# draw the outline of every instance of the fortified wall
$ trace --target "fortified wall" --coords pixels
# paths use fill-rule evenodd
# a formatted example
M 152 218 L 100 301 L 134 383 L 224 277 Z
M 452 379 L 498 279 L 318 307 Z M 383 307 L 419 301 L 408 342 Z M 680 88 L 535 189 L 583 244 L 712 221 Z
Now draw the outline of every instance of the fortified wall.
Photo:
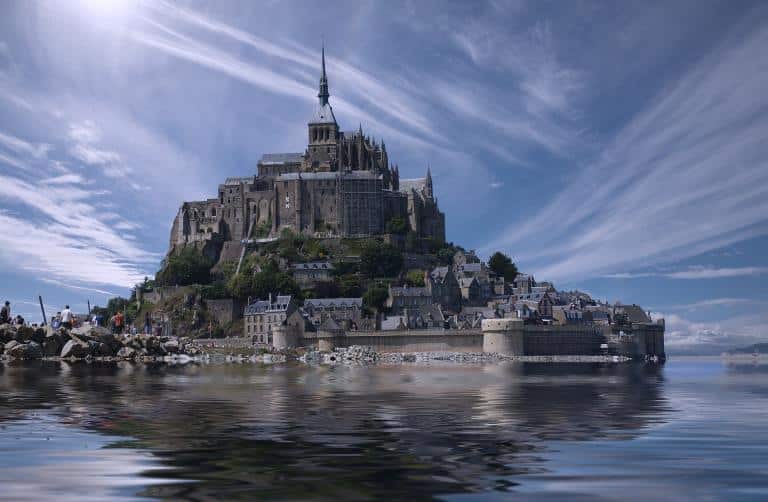
M 309 346 L 325 351 L 340 347 L 359 345 L 370 346 L 379 352 L 480 352 L 504 354 L 514 356 L 589 356 L 606 354 L 617 355 L 639 359 L 653 358 L 664 359 L 664 323 L 634 323 L 630 330 L 615 335 L 599 327 L 587 326 L 547 326 L 525 325 L 521 319 L 488 319 L 483 321 L 481 330 L 404 330 L 342 333 L 332 332 L 303 333 L 295 326 L 281 326 L 273 332 L 273 344 L 278 348 Z

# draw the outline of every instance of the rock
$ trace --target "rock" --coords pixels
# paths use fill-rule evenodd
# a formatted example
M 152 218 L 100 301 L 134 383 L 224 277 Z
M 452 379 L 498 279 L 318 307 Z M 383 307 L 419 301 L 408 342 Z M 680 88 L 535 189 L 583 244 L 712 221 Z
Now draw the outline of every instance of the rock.
M 9 353 L 11 349 L 12 349 L 16 346 L 21 344 L 20 343 L 14 340 L 13 340 L 6 342 L 4 348 L 6 353 Z
M 117 352 L 117 356 L 121 358 L 128 359 L 135 359 L 137 355 L 137 351 L 134 348 L 126 346 L 124 347 L 123 347 Z
M 26 346 L 25 359 L 41 359 L 43 355 L 42 348 L 40 344 L 34 341 L 30 341 Z
M 180 349 L 179 342 L 175 340 L 171 340 L 164 342 L 162 346 L 168 354 L 176 354 L 180 352 Z
M 83 358 L 89 355 L 90 351 L 88 344 L 80 341 L 73 338 L 67 342 L 65 344 L 60 354 L 61 358 Z
M 105 343 L 101 342 L 89 342 L 96 345 L 91 345 L 91 354 L 95 357 L 112 357 L 115 353 L 110 346 Z
M 17 326 L 16 331 L 14 337 L 15 340 L 21 343 L 24 343 L 30 340 L 35 331 L 33 328 L 25 326 Z
M 42 350 L 40 345 L 35 342 L 31 341 L 24 344 L 15 344 L 8 352 L 9 356 L 16 359 L 40 359 L 42 356 Z
M 122 344 L 114 334 L 110 333 L 103 333 L 95 336 L 95 340 L 107 346 L 109 349 L 112 355 L 118 351 L 119 351 L 122 346 Z
M 10 357 L 14 359 L 22 359 L 27 351 L 26 344 L 16 342 L 14 346 L 13 344 L 10 349 L 6 350 L 6 354 Z
M 54 357 L 59 355 L 63 344 L 61 338 L 61 336 L 57 333 L 49 333 L 45 338 L 42 344 L 43 355 L 46 357 Z
M 41 344 L 45 341 L 46 333 L 45 329 L 41 328 L 36 328 L 30 336 L 31 340 L 37 343 L 37 344 Z

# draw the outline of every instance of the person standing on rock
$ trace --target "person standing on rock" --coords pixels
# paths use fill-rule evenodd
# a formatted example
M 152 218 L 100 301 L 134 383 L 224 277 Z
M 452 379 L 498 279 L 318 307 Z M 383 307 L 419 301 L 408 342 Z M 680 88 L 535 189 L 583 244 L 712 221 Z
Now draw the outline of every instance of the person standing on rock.
M 65 308 L 61 312 L 60 316 L 61 322 L 61 327 L 68 329 L 72 329 L 73 325 L 73 314 L 70 309 L 69 305 L 65 305 Z
M 4 304 L 0 311 L 0 324 L 11 324 L 11 315 L 10 302 L 6 300 Z
M 123 315 L 121 311 L 118 311 L 113 318 L 113 325 L 114 333 L 117 334 L 121 334 L 123 329 L 123 323 L 124 319 Z

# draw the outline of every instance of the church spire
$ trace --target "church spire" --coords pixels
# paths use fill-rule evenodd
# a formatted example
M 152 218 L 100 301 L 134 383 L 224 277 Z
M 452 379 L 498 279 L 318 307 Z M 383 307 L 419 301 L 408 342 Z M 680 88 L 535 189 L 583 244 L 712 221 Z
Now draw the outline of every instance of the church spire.
M 425 185 L 426 193 L 429 197 L 433 197 L 433 184 L 430 167 L 428 166 L 427 170 L 426 179 Z
M 330 95 L 328 85 L 326 71 L 325 59 L 324 50 L 324 43 L 322 49 L 322 54 L 321 58 L 322 62 L 322 71 L 321 75 L 319 88 L 319 92 L 318 96 L 320 101 L 320 106 L 323 106 L 327 104 Z

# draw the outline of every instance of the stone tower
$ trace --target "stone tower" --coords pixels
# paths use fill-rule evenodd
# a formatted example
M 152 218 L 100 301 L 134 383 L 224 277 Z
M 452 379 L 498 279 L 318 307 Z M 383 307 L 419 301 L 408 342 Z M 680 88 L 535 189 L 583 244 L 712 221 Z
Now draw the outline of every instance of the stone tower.
M 324 46 L 322 50 L 321 75 L 319 85 L 318 104 L 308 124 L 308 164 L 313 171 L 331 171 L 336 170 L 339 128 L 329 101 L 330 94 L 327 78 L 324 51 Z

